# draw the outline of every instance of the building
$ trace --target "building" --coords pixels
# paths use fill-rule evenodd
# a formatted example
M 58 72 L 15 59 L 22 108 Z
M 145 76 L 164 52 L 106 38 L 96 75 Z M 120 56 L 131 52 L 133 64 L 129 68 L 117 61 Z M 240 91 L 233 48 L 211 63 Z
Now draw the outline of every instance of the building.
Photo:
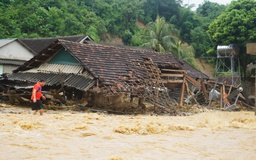
M 7 39 L 1 39 L 0 42 L 0 75 L 4 74 L 8 74 L 12 73 L 12 71 L 16 69 L 20 66 L 25 62 L 29 60 L 33 57 L 38 54 L 44 49 L 46 48 L 52 43 L 58 39 L 63 39 L 76 42 L 83 43 L 92 43 L 93 41 L 89 36 L 85 35 L 82 35 L 78 36 L 71 36 L 61 37 L 41 38 L 33 38 L 27 39 L 29 38 L 23 39 L 19 38 Z
M 149 100 L 156 105 L 163 106 L 169 105 L 167 101 L 169 97 L 167 90 L 174 88 L 184 88 L 184 79 L 190 83 L 200 85 L 197 79 L 208 79 L 208 76 L 198 71 L 183 61 L 180 61 L 171 54 L 162 54 L 153 51 L 124 47 L 120 47 L 97 44 L 81 44 L 81 43 L 58 39 L 31 59 L 15 70 L 13 74 L 7 78 L 11 81 L 18 81 L 24 83 L 34 83 L 41 79 L 45 79 L 49 89 L 56 88 L 60 91 L 64 91 L 67 99 L 89 99 L 87 95 L 94 94 L 94 100 L 97 99 L 97 102 L 93 101 L 93 105 L 104 106 L 121 106 L 121 102 L 126 98 L 136 97 Z

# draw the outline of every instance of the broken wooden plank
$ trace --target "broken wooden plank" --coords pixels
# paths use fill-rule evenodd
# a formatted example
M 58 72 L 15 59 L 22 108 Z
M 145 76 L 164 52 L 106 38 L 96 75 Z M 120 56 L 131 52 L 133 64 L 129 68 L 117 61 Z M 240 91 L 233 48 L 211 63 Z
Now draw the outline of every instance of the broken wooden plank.
M 199 87 L 201 87 L 201 86 L 200 82 L 196 81 L 195 79 L 191 77 L 186 74 L 185 75 L 186 79 L 193 84 Z
M 209 98 L 209 94 L 206 89 L 206 87 L 203 80 L 201 80 L 201 85 L 202 91 L 204 95 L 206 100 L 210 99 Z

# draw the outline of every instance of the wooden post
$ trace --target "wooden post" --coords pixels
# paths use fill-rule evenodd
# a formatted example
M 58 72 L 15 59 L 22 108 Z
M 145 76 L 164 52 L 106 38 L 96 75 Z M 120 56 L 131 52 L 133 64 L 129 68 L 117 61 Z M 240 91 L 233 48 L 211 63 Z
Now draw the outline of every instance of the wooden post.
M 66 101 L 66 97 L 64 87 L 64 82 L 62 76 L 62 72 L 60 68 L 59 71 L 59 75 L 61 87 L 60 91 L 61 89 L 63 92 L 63 97 Z
M 232 91 L 233 85 L 231 85 L 229 90 L 228 95 L 230 95 L 231 91 Z
M 9 88 L 11 87 L 9 87 L 7 92 L 9 100 L 10 103 L 13 104 L 15 103 L 15 100 L 13 96 L 14 91 Z
M 222 97 L 223 93 L 223 86 L 221 86 L 220 89 L 220 97 L 219 102 L 220 110 L 222 107 L 223 95 Z
M 183 74 L 184 76 L 183 77 L 183 81 L 181 89 L 180 96 L 179 107 L 182 107 L 183 105 L 184 94 L 185 88 L 185 83 L 186 79 L 185 78 L 185 74 Z
M 207 91 L 203 80 L 201 80 L 201 85 L 202 91 L 205 97 L 206 101 L 209 100 L 209 96 Z

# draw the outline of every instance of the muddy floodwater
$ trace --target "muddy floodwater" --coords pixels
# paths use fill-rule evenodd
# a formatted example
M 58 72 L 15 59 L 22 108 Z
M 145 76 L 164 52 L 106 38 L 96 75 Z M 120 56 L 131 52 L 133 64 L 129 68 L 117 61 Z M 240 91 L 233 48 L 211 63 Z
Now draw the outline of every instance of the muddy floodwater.
M 84 159 L 101 160 L 154 160 L 185 159 L 189 160 L 194 159 L 227 160 L 252 160 L 256 159 L 256 117 L 253 112 L 246 111 L 236 112 L 210 111 L 190 116 L 168 116 L 132 115 L 111 115 L 99 113 L 83 113 L 68 111 L 48 111 L 42 116 L 30 114 L 28 108 L 0 107 L 0 152 L 0 160 L 18 160 L 22 159 L 31 160 L 40 159 L 46 160 L 67 159 L 86 160 Z

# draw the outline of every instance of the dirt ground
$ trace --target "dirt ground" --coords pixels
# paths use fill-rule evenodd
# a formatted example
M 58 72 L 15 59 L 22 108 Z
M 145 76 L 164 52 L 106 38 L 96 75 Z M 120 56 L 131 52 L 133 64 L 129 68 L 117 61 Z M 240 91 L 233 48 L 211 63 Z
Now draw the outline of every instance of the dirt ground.
M 206 62 L 208 61 L 201 59 L 196 59 L 198 65 L 197 65 L 201 72 L 205 74 L 211 78 L 214 78 L 214 69 L 215 69 L 213 65 Z
M 0 104 L 0 152 L 1 150 L 0 159 L 48 159 L 74 159 L 121 160 L 140 160 L 145 159 L 149 160 L 170 159 L 223 159 L 242 159 L 249 160 L 256 159 L 256 117 L 253 112 L 245 111 L 235 112 L 213 111 L 209 111 L 189 116 L 161 116 L 139 115 L 115 115 L 99 113 L 92 113 L 68 111 L 57 111 L 47 110 L 43 116 L 31 114 L 29 108 L 24 108 Z

